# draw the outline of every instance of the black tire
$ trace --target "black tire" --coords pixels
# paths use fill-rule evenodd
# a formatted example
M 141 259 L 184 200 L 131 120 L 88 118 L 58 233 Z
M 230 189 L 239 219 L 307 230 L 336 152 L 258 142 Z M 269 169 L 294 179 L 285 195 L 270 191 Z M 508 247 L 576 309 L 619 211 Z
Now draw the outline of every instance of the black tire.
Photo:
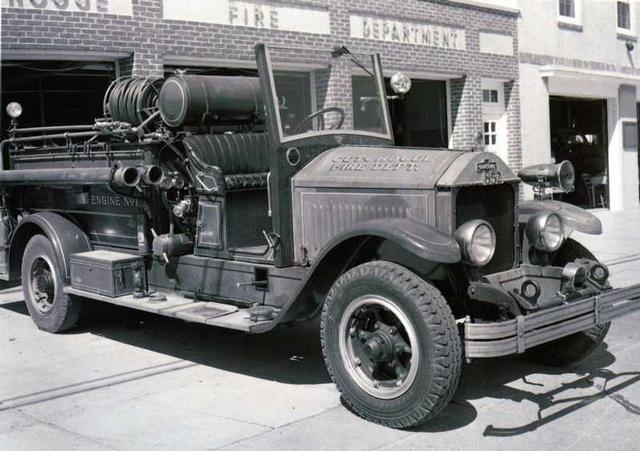
M 390 262 L 379 261 L 362 264 L 348 271 L 335 282 L 326 299 L 321 318 L 321 337 L 323 354 L 329 374 L 341 393 L 343 401 L 353 412 L 370 421 L 394 428 L 408 428 L 422 424 L 433 418 L 450 402 L 458 385 L 461 372 L 463 352 L 460 335 L 451 309 L 439 291 L 433 286 L 402 266 Z M 353 338 L 355 327 L 348 326 L 350 331 L 341 343 L 343 322 L 353 318 L 352 324 L 369 324 L 387 313 L 383 306 L 370 318 L 368 310 L 357 309 L 351 314 L 347 313 L 370 298 L 384 301 L 400 315 L 385 316 L 387 322 L 394 322 L 388 318 L 404 318 L 413 335 L 399 322 L 401 330 L 394 334 L 401 339 L 414 337 L 409 355 L 412 363 L 416 352 L 415 371 L 410 364 L 409 374 L 413 373 L 413 379 L 405 378 L 406 387 L 402 387 L 400 376 L 395 382 L 404 392 L 390 398 L 381 399 L 373 387 L 374 395 L 362 388 L 362 382 L 357 375 L 366 365 L 355 359 L 358 370 L 343 357 L 346 343 L 365 341 L 360 338 Z M 390 380 L 391 388 L 384 389 L 393 391 L 394 379 Z M 386 361 L 379 364 L 388 369 Z M 391 364 L 395 370 L 398 360 Z M 374 335 L 385 327 L 374 330 Z
M 70 329 L 77 323 L 80 312 L 81 303 L 78 299 L 63 292 L 64 283 L 62 269 L 59 264 L 53 247 L 50 241 L 43 235 L 36 235 L 27 243 L 22 260 L 22 286 L 26 304 L 32 319 L 39 329 L 54 333 L 56 333 Z
M 582 332 L 576 333 L 548 343 L 543 344 L 526 351 L 524 355 L 525 359 L 532 362 L 548 366 L 559 367 L 566 366 L 584 359 L 600 346 L 609 331 L 610 322 L 601 326 L 597 326 Z M 564 245 L 553 257 L 550 263 L 554 266 L 563 266 L 577 259 L 582 258 L 597 260 L 591 252 L 578 242 L 568 238 Z

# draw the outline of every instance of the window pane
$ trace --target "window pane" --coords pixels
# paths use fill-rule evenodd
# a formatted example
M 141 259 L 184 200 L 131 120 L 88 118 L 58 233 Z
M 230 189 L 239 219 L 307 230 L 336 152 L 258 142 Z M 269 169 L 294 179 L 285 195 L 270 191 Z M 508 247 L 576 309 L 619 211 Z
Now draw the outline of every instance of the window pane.
M 483 102 L 486 103 L 490 102 L 490 90 L 486 90 L 486 89 L 482 91 L 483 95 Z
M 491 122 L 491 132 L 495 132 L 496 130 L 496 124 L 495 122 Z
M 484 143 L 485 145 L 489 145 L 490 143 L 490 139 L 489 135 L 485 135 L 484 138 Z
M 619 28 L 630 29 L 630 6 L 628 2 L 622 1 L 617 1 L 617 25 Z
M 487 133 L 489 132 L 489 124 L 490 123 L 486 122 L 484 124 L 484 132 Z
M 491 90 L 491 102 L 494 103 L 498 103 L 498 91 L 496 90 Z
M 492 145 L 495 145 L 496 143 L 496 135 L 492 135 L 491 137 Z
M 559 12 L 560 16 L 562 16 L 574 18 L 575 16 L 575 9 L 574 0 L 559 0 Z
M 281 118 L 284 130 L 289 133 L 301 121 L 311 113 L 311 96 L 310 77 L 309 73 L 301 72 L 276 72 L 274 75 L 275 82 L 278 88 L 278 94 L 281 105 Z M 313 123 L 309 123 L 309 126 L 303 131 L 308 131 Z

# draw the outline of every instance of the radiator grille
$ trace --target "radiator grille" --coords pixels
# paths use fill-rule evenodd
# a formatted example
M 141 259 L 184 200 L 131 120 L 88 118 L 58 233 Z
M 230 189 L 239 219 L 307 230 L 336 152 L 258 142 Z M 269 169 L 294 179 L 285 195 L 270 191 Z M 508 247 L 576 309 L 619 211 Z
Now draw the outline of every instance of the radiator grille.
M 514 233 L 515 217 L 515 193 L 512 185 L 505 184 L 479 187 L 466 187 L 458 191 L 456 198 L 456 227 L 472 219 L 484 219 L 492 225 L 496 233 L 496 251 L 490 263 L 479 270 L 483 274 L 489 274 L 506 270 L 512 268 L 515 260 L 516 246 Z

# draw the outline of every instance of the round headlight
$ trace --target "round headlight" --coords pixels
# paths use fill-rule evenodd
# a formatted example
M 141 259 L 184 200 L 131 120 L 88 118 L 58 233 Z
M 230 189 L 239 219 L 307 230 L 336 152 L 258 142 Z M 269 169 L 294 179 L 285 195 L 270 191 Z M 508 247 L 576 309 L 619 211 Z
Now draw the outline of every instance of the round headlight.
M 18 118 L 22 113 L 22 106 L 17 102 L 10 102 L 6 107 L 6 111 L 9 116 L 14 119 Z
M 412 83 L 410 78 L 402 72 L 398 72 L 391 77 L 390 81 L 390 85 L 394 93 L 402 95 L 407 93 L 411 89 Z
M 483 266 L 489 263 L 494 254 L 496 246 L 496 236 L 493 228 L 488 222 L 481 220 L 472 220 L 465 223 L 458 228 L 454 234 L 454 236 L 462 251 L 462 256 L 465 262 L 475 266 Z
M 554 213 L 542 213 L 529 219 L 526 229 L 528 239 L 531 245 L 537 249 L 544 252 L 554 252 L 560 248 L 564 241 L 564 226 L 560 216 Z

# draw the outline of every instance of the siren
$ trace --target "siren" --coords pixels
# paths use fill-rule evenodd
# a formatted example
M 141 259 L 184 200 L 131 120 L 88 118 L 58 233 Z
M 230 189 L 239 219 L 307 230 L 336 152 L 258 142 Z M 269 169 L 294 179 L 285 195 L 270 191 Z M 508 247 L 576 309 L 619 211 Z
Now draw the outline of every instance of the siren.
M 557 188 L 566 193 L 573 191 L 575 182 L 575 169 L 570 161 L 565 160 L 557 164 L 540 164 L 525 167 L 518 172 L 519 178 L 524 182 L 534 187 L 538 191 L 543 191 L 549 188 Z

